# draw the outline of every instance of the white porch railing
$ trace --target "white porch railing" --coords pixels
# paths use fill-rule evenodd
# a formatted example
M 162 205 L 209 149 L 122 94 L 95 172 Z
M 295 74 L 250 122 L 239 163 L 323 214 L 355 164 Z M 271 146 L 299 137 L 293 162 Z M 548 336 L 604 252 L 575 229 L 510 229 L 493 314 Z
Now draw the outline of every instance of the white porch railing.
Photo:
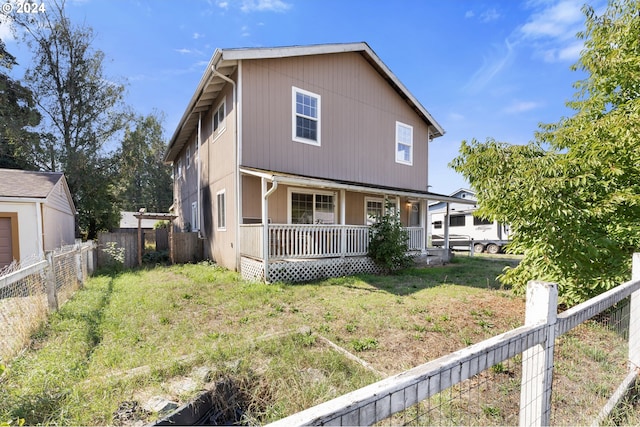
M 362 225 L 333 225 L 269 224 L 269 259 L 324 258 L 347 256 L 363 256 L 368 253 L 369 235 L 369 227 Z M 259 259 L 263 259 L 263 226 L 259 224 L 241 225 L 240 242 L 241 254 Z M 409 251 L 422 250 L 424 229 L 418 227 L 407 227 Z

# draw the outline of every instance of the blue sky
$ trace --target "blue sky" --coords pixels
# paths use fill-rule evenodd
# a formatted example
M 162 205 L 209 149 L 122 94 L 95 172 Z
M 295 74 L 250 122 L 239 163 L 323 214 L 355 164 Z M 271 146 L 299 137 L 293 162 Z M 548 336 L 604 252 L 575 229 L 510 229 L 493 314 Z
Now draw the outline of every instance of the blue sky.
M 165 112 L 165 137 L 171 136 L 207 65 L 216 48 L 258 47 L 365 41 L 443 127 L 447 133 L 430 144 L 429 182 L 433 192 L 448 194 L 469 184 L 446 165 L 457 155 L 461 140 L 493 138 L 510 143 L 525 143 L 532 140 L 539 123 L 552 123 L 572 113 L 564 104 L 575 94 L 572 84 L 584 76 L 569 69 L 576 61 L 582 45 L 574 35 L 584 27 L 583 0 L 501 0 L 395 0 L 188 0 L 66 0 L 67 14 L 74 22 L 92 26 L 97 35 L 93 46 L 106 54 L 106 70 L 109 78 L 127 83 L 127 102 L 138 114 L 148 114 L 156 110 Z M 0 35 L 21 64 L 27 66 L 32 56 L 7 34 L 6 25 L 0 25 Z M 602 0 L 594 0 L 589 3 L 597 8 L 602 6 Z

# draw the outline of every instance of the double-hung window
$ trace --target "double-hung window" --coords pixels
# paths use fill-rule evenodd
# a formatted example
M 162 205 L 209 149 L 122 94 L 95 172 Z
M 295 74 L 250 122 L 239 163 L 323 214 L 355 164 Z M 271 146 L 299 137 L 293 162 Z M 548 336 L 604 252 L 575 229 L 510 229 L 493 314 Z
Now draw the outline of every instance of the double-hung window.
M 192 231 L 195 231 L 199 230 L 199 223 L 198 206 L 198 202 L 196 201 L 191 203 L 191 223 Z
M 413 161 L 413 127 L 409 125 L 400 122 L 396 122 L 396 162 L 407 165 L 412 165 Z
M 316 94 L 294 87 L 292 89 L 292 109 L 293 113 L 292 124 L 292 137 L 294 141 L 320 146 L 320 122 L 321 100 L 320 96 Z
M 378 222 L 378 221 L 384 214 L 384 200 L 376 198 L 365 198 L 365 208 L 366 216 L 365 220 L 367 225 L 372 225 Z
M 213 129 L 214 137 L 216 137 L 222 133 L 226 128 L 226 122 L 225 118 L 226 110 L 226 102 L 224 99 L 218 106 L 215 111 L 213 115 Z

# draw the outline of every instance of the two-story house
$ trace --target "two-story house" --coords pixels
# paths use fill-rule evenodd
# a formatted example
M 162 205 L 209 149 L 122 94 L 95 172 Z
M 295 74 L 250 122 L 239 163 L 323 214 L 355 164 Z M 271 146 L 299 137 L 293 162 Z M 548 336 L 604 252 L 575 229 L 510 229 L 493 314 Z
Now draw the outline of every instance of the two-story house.
M 428 193 L 428 142 L 445 131 L 366 43 L 352 43 L 269 48 L 227 49 L 216 50 L 168 146 L 165 161 L 174 164 L 174 209 L 178 217 L 175 225 L 182 230 L 198 231 L 204 241 L 205 255 L 227 268 L 240 270 L 245 278 L 295 281 L 376 270 L 367 254 L 369 225 L 391 202 L 409 232 L 411 250 L 425 252 L 427 238 L 427 201 L 457 201 L 450 197 Z

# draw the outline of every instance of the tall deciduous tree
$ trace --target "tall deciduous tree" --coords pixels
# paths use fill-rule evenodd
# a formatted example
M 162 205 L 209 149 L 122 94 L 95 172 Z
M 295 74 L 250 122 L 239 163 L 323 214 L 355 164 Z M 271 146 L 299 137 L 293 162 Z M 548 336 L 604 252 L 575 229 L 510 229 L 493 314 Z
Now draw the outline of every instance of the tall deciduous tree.
M 40 114 L 36 108 L 34 99 L 30 90 L 11 77 L 9 73 L 17 63 L 15 57 L 8 52 L 4 43 L 0 38 L 0 168 L 32 169 L 36 168 L 31 155 L 32 151 L 30 147 L 38 144 L 39 135 L 31 129 L 38 125 L 41 118 Z
M 36 20 L 19 22 L 26 30 L 28 41 L 34 53 L 33 65 L 26 71 L 26 78 L 44 117 L 43 126 L 47 131 L 47 136 L 34 150 L 38 155 L 38 166 L 43 169 L 55 171 L 64 171 L 79 214 L 79 225 L 84 234 L 91 238 L 96 236 L 98 230 L 112 228 L 120 219 L 113 196 L 114 171 L 106 147 L 124 127 L 128 117 L 123 101 L 124 85 L 111 80 L 104 73 L 104 53 L 91 47 L 94 37 L 91 27 L 74 25 L 64 14 L 64 3 L 52 2 L 45 13 L 31 15 L 27 18 Z
M 171 168 L 163 163 L 163 157 L 166 145 L 163 135 L 162 124 L 162 115 L 152 114 L 145 117 L 136 118 L 133 130 L 129 125 L 126 129 L 119 157 L 118 199 L 124 211 L 135 211 L 144 207 L 149 212 L 167 212 L 172 202 L 172 191 Z
M 568 304 L 576 303 L 600 293 L 629 278 L 631 253 L 640 249 L 640 4 L 635 0 L 612 0 L 601 16 L 588 6 L 583 9 L 586 17 L 586 29 L 577 36 L 584 40 L 584 49 L 574 69 L 584 71 L 587 77 L 574 85 L 578 91 L 569 105 L 576 113 L 553 124 L 541 126 L 535 141 L 524 147 L 488 140 L 484 143 L 463 141 L 459 155 L 450 165 L 463 174 L 477 191 L 480 215 L 511 224 L 514 240 L 510 250 L 523 251 L 525 255 L 519 266 L 504 273 L 500 280 L 522 291 L 528 280 L 537 279 L 557 282 L 563 299 Z

